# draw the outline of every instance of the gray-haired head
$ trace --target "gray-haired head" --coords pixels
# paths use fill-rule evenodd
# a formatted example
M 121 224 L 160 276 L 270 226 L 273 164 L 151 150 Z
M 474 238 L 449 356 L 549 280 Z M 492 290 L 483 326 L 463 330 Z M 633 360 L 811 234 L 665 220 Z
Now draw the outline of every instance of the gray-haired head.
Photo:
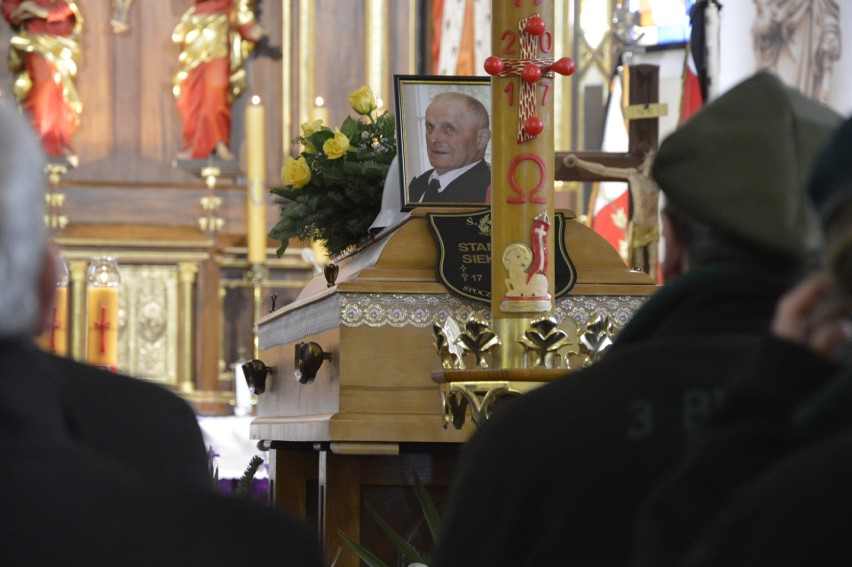
M 480 100 L 472 96 L 458 92 L 446 92 L 438 94 L 433 97 L 432 102 L 449 101 L 457 102 L 465 105 L 467 110 L 476 123 L 479 128 L 489 128 L 489 124 L 490 120 L 488 111 Z
M 28 122 L 18 111 L 4 101 L 0 101 L 0 294 L 0 340 L 32 336 L 36 331 L 39 315 L 39 279 L 43 266 L 46 232 L 44 224 L 45 202 L 44 154 Z

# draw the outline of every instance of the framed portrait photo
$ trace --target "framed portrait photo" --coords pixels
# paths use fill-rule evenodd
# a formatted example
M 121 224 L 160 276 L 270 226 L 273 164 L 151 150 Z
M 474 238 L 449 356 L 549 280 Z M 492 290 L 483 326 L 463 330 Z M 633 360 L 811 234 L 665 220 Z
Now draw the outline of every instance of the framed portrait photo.
M 467 77 L 394 75 L 402 210 L 411 210 L 417 207 L 478 207 L 490 204 L 491 182 L 491 86 L 489 77 Z

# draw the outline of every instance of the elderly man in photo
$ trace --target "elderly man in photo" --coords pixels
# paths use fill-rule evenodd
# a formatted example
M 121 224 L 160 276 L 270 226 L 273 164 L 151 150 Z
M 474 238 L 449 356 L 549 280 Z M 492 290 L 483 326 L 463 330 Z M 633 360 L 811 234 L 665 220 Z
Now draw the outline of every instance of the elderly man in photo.
M 480 101 L 473 97 L 461 93 L 449 92 L 436 95 L 426 110 L 425 121 L 427 152 L 432 169 L 413 179 L 409 187 L 410 201 L 416 203 L 440 203 L 479 204 L 489 202 L 491 178 L 490 166 L 484 159 L 486 149 L 491 137 L 488 112 Z

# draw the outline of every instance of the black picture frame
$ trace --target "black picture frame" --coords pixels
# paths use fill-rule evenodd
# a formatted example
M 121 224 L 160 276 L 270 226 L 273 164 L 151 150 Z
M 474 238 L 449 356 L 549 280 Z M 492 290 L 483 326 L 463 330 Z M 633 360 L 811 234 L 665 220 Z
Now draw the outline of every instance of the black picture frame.
M 415 202 L 410 193 L 410 186 L 413 179 L 432 169 L 426 149 L 425 134 L 425 112 L 434 95 L 447 92 L 459 92 L 476 98 L 482 102 L 489 115 L 489 124 L 491 128 L 491 86 L 490 77 L 462 76 L 394 75 L 394 89 L 396 108 L 397 141 L 398 145 L 401 205 L 403 211 L 409 211 L 419 207 L 440 208 L 481 207 L 489 205 L 485 199 L 480 202 L 463 201 L 441 202 Z M 489 141 L 486 150 L 485 161 L 489 164 L 493 142 Z

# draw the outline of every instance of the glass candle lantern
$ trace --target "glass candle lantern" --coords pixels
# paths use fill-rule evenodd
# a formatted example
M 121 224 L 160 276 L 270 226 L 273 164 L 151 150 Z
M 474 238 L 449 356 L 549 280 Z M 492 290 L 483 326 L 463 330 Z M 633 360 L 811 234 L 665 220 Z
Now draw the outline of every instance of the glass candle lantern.
M 64 259 L 59 258 L 57 262 L 57 275 L 56 288 L 51 318 L 47 323 L 47 327 L 42 332 L 37 339 L 38 345 L 46 351 L 62 356 L 66 356 L 68 348 L 68 294 L 69 272 Z
M 104 256 L 91 259 L 87 273 L 87 362 L 92 365 L 107 368 L 113 371 L 118 370 L 118 304 L 120 284 L 120 275 L 116 261 L 113 257 Z

